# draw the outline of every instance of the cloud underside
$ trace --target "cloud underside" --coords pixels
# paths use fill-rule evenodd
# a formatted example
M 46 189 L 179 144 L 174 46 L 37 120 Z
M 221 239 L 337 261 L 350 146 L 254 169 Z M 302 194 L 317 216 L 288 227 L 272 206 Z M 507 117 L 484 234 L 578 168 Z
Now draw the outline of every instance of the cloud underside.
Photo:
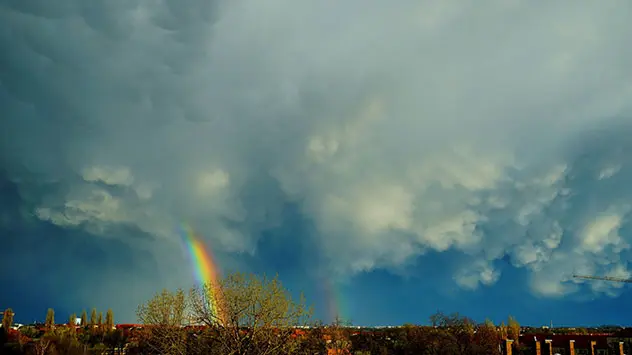
M 26 1 L 0 7 L 0 44 L 0 105 L 3 109 L 1 150 L 6 173 L 19 185 L 23 202 L 37 218 L 64 228 L 79 228 L 101 238 L 117 238 L 162 257 L 180 241 L 175 228 L 183 222 L 193 225 L 223 257 L 243 252 L 256 254 L 262 231 L 284 223 L 282 208 L 292 202 L 315 227 L 313 235 L 296 235 L 291 238 L 313 238 L 324 261 L 322 267 L 343 276 L 380 268 L 399 268 L 430 252 L 459 251 L 454 282 L 468 290 L 496 283 L 507 265 L 528 270 L 532 292 L 545 296 L 565 296 L 582 289 L 572 273 L 630 277 L 630 155 L 632 80 L 629 2 L 566 4 L 493 1 L 483 4 L 443 1 L 312 3 L 284 0 L 265 1 L 86 1 L 57 0 L 56 5 Z M 592 282 L 589 289 L 598 294 L 617 295 L 619 284 Z M 128 233 L 112 233 L 123 225 L 153 237 L 151 244 Z

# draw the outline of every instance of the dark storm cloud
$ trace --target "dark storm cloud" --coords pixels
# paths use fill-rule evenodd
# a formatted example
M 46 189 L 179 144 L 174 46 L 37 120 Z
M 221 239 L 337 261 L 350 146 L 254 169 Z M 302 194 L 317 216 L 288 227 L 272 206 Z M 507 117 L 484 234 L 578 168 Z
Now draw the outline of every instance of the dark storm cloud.
M 476 3 L 403 1 L 396 4 L 380 2 L 315 3 L 291 1 L 91 1 L 58 0 L 53 3 L 32 1 L 4 2 L 0 9 L 0 104 L 3 108 L 1 156 L 8 177 L 19 189 L 21 206 L 43 222 L 86 232 L 86 238 L 116 239 L 132 250 L 149 252 L 162 275 L 171 273 L 174 280 L 187 272 L 181 255 L 172 252 L 180 242 L 175 228 L 185 220 L 198 228 L 226 264 L 237 263 L 233 253 L 256 253 L 264 231 L 284 224 L 284 205 L 296 203 L 315 231 L 291 238 L 313 238 L 324 261 L 319 267 L 343 276 L 380 267 L 395 268 L 429 251 L 454 250 L 473 260 L 453 275 L 459 285 L 469 288 L 495 283 L 501 275 L 496 263 L 507 256 L 516 267 L 526 267 L 532 275 L 532 289 L 540 295 L 563 295 L 576 289 L 563 281 L 577 271 L 629 276 L 624 254 L 629 250 L 627 197 L 631 191 L 622 178 L 629 175 L 629 146 L 607 129 L 600 149 L 582 138 L 586 131 L 630 121 L 632 90 L 629 2 L 536 4 L 518 1 Z M 594 290 L 610 292 L 597 283 Z M 588 167 L 582 155 L 592 156 Z

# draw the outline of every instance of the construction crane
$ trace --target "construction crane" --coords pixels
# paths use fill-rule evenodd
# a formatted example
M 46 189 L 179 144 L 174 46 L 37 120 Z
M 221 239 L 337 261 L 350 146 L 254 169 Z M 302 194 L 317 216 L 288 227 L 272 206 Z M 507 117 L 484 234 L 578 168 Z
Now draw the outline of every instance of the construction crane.
M 632 283 L 632 279 L 614 278 L 616 277 L 596 276 L 577 275 L 573 275 L 574 278 L 586 279 L 591 280 L 600 280 L 616 282 L 631 283 Z

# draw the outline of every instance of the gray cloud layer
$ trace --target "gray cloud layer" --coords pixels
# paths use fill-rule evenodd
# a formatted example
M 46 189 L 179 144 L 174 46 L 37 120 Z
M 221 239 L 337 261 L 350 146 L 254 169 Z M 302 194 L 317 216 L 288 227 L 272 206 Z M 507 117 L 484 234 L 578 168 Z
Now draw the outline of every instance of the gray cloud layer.
M 538 295 L 559 296 L 577 291 L 577 284 L 565 281 L 575 272 L 630 277 L 627 261 L 630 253 L 630 146 L 626 137 L 631 132 L 632 62 L 630 2 L 533 3 L 520 1 L 458 2 L 385 2 L 217 1 L 180 0 L 90 1 L 59 0 L 52 2 L 22 1 L 0 5 L 0 104 L 3 108 L 2 159 L 11 178 L 20 185 L 23 199 L 39 219 L 115 239 L 117 226 L 130 226 L 156 239 L 124 238 L 132 247 L 148 250 L 169 266 L 179 258 L 163 259 L 179 241 L 175 229 L 183 220 L 194 224 L 225 259 L 235 252 L 255 253 L 261 230 L 281 223 L 282 204 L 295 201 L 316 225 L 318 243 L 331 271 L 345 276 L 379 267 L 398 267 L 431 250 L 459 249 L 467 261 L 454 280 L 466 289 L 495 283 L 502 275 L 497 261 L 508 256 L 514 266 L 530 269 L 532 291 Z M 594 292 L 616 295 L 616 284 L 593 283 Z

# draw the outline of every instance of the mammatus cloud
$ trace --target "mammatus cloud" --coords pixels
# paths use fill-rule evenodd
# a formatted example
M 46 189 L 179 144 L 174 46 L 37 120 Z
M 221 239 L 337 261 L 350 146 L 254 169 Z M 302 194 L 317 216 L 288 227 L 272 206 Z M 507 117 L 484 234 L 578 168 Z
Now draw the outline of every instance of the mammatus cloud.
M 282 223 L 282 205 L 296 202 L 316 227 L 316 238 L 328 270 L 344 275 L 405 264 L 429 251 L 458 250 L 468 262 L 453 276 L 457 284 L 469 289 L 496 283 L 507 263 L 529 270 L 533 293 L 556 297 L 576 292 L 581 284 L 569 279 L 573 273 L 629 276 L 631 169 L 627 136 L 632 130 L 632 58 L 628 2 L 535 4 L 521 1 L 466 4 L 459 2 L 382 2 L 312 3 L 284 0 L 265 1 L 91 1 L 58 0 L 51 6 L 29 0 L 0 6 L 1 85 L 0 100 L 3 110 L 2 160 L 11 179 L 19 184 L 24 202 L 38 218 L 65 228 L 80 228 L 104 237 L 119 238 L 162 259 L 179 242 L 175 227 L 184 220 L 196 226 L 226 259 L 233 253 L 254 253 L 262 230 Z M 152 242 L 112 232 L 124 225 L 154 238 Z M 592 291 L 616 296 L 616 284 L 592 283 Z

